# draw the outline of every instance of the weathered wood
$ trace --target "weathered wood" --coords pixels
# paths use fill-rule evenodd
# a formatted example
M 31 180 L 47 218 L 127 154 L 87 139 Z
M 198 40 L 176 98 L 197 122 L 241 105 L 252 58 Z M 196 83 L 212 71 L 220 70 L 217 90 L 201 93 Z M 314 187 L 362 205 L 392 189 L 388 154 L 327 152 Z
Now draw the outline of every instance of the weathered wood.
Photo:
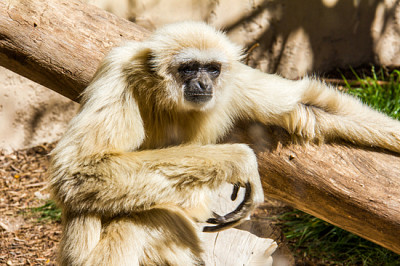
M 112 14 L 90 5 L 77 1 L 17 0 L 0 1 L 0 65 L 49 88 L 71 99 L 76 100 L 79 94 L 85 87 L 93 75 L 100 60 L 109 49 L 125 40 L 141 40 L 149 33 L 145 30 L 126 20 L 119 18 Z
M 282 129 L 251 124 L 242 124 L 236 128 L 236 132 L 231 139 L 251 144 L 257 153 L 266 196 L 277 198 L 285 201 L 296 207 L 368 239 L 400 254 L 400 156 L 377 150 L 365 149 L 338 144 L 315 146 L 302 146 L 291 144 L 289 136 Z M 148 32 L 126 21 L 94 7 L 88 7 L 75 0 L 33 0 L 19 1 L 7 0 L 0 2 L 0 64 L 72 99 L 76 100 L 80 92 L 87 84 L 104 53 L 112 46 L 126 39 L 142 40 Z
M 400 155 L 380 150 L 357 147 L 342 143 L 303 146 L 293 144 L 289 135 L 285 130 L 277 127 L 268 127 L 254 123 L 238 124 L 228 141 L 248 143 L 256 152 L 259 162 L 259 168 L 264 190 L 266 196 L 282 200 L 297 208 L 381 245 L 395 252 L 400 254 Z
M 276 242 L 269 238 L 264 238 L 258 237 L 254 234 L 245 230 L 241 230 L 236 228 L 233 228 L 216 233 L 205 233 L 201 234 L 205 249 L 203 257 L 205 265 L 254 265 L 273 266 L 273 260 L 272 253 L 276 250 L 277 246 Z M 247 220 L 243 223 L 246 224 Z

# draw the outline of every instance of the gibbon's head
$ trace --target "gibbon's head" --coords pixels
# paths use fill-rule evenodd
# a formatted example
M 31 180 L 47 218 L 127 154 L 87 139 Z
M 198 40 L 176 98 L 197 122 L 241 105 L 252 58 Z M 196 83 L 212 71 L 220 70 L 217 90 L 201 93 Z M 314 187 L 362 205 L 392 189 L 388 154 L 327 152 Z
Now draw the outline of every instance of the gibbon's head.
M 171 99 L 180 110 L 205 110 L 213 107 L 225 93 L 223 91 L 226 86 L 224 86 L 225 81 L 229 79 L 230 70 L 233 62 L 241 60 L 242 51 L 240 47 L 230 42 L 228 38 L 221 32 L 206 24 L 201 22 L 182 22 L 165 26 L 156 31 L 150 39 L 151 55 L 150 64 L 152 69 L 156 71 L 163 81 L 163 87 L 172 98 Z

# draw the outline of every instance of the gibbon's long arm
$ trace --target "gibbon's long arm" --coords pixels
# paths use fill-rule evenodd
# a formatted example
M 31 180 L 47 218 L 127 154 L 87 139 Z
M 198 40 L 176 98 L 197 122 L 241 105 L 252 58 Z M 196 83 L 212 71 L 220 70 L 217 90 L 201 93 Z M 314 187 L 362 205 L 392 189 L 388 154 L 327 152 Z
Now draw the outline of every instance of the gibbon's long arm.
M 74 211 L 86 213 L 107 213 L 113 215 L 145 210 L 165 204 L 175 204 L 189 209 L 199 207 L 195 205 L 206 200 L 199 197 L 207 190 L 216 188 L 224 182 L 237 183 L 245 186 L 248 181 L 251 185 L 251 203 L 255 196 L 258 203 L 263 200 L 263 192 L 256 189 L 261 187 L 259 176 L 255 175 L 257 168 L 256 158 L 253 153 L 246 145 L 239 144 L 227 145 L 182 146 L 157 150 L 150 150 L 134 152 L 116 152 L 104 155 L 99 161 L 86 164 L 84 157 L 78 172 L 73 172 L 73 169 L 66 169 L 68 176 L 73 177 L 69 180 L 59 179 L 57 183 L 52 183 L 58 198 L 65 207 L 73 206 Z M 205 213 L 210 215 L 202 218 L 209 218 L 211 213 Z
M 235 90 L 240 94 L 233 98 L 241 100 L 235 105 L 251 118 L 266 124 L 273 124 L 281 126 L 301 141 L 322 142 L 340 138 L 353 143 L 368 146 L 380 147 L 400 153 L 400 123 L 393 119 L 365 105 L 355 98 L 345 94 L 319 81 L 307 78 L 296 81 L 287 80 L 276 75 L 266 74 L 239 63 L 235 66 L 239 72 L 236 85 L 247 88 L 244 90 Z

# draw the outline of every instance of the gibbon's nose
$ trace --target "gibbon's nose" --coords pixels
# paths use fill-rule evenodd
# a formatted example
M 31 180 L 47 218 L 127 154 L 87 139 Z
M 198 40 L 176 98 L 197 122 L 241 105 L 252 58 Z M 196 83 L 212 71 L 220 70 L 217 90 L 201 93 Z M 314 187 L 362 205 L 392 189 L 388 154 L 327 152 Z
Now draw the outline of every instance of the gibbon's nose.
M 184 91 L 184 94 L 185 100 L 191 102 L 201 104 L 199 103 L 204 103 L 210 100 L 213 96 L 213 91 L 212 82 L 209 78 L 209 81 L 200 77 L 194 79 L 191 79 Z
M 209 78 L 207 74 L 203 74 L 199 76 L 196 83 L 196 86 L 199 91 L 205 93 L 211 93 L 212 91 L 212 82 L 210 78 Z
M 206 92 L 210 92 L 211 90 L 211 85 L 200 80 L 197 82 L 197 86 L 200 91 Z

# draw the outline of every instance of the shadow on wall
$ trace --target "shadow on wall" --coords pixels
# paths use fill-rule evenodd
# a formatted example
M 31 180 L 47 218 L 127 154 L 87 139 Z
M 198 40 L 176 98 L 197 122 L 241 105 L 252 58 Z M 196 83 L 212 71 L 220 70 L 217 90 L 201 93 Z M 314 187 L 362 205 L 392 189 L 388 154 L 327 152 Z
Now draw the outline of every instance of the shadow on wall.
M 61 135 L 65 132 L 68 122 L 74 115 L 79 105 L 46 88 L 8 70 L 0 67 L 0 146 L 0 151 L 7 153 L 20 149 L 39 145 L 45 142 L 53 142 L 59 139 Z
M 270 73 L 277 73 L 289 78 L 297 78 L 309 73 L 329 71 L 339 67 L 345 67 L 371 63 L 383 65 L 400 65 L 400 11 L 399 0 L 241 0 L 190 0 L 186 1 L 172 0 L 167 1 L 151 0 L 85 0 L 91 3 L 129 19 L 151 30 L 167 23 L 185 20 L 203 20 L 215 26 L 226 30 L 231 39 L 250 50 L 248 61 L 249 65 Z M 117 8 L 124 7 L 122 11 Z
M 47 140 L 54 141 L 53 139 L 58 139 L 62 135 L 65 130 L 68 122 L 63 120 L 64 116 L 60 119 L 60 114 L 68 113 L 67 120 L 70 120 L 76 112 L 77 108 L 77 104 L 71 101 L 52 100 L 37 107 L 33 108 L 29 114 L 26 114 L 26 118 L 23 122 L 24 126 L 24 141 L 23 146 L 29 147 Z
M 225 27 L 228 33 L 240 31 L 248 31 L 252 29 L 251 24 L 267 25 L 255 35 L 250 41 L 244 44 L 248 47 L 260 46 L 249 54 L 249 64 L 266 72 L 279 73 L 290 78 L 298 78 L 306 73 L 328 71 L 335 67 L 345 67 L 349 65 L 354 66 L 367 63 L 379 63 L 379 57 L 376 53 L 377 45 L 383 34 L 388 34 L 388 26 L 395 16 L 396 11 L 399 11 L 399 1 L 394 1 L 390 4 L 383 3 L 391 1 L 357 0 L 292 0 L 276 1 L 266 0 L 261 3 L 249 14 L 241 18 L 234 23 Z

